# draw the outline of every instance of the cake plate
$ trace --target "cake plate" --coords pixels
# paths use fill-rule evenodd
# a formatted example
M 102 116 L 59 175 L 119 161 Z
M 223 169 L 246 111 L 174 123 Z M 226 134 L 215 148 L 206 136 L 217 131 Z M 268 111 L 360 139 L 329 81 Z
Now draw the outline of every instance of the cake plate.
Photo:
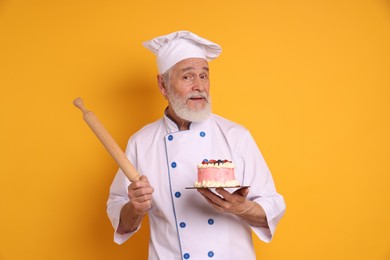
M 238 188 L 236 189 L 242 188 L 246 188 L 251 186 L 233 186 L 223 187 L 219 186 L 217 187 L 185 187 L 185 189 L 209 189 L 222 188 L 226 189 L 231 188 Z

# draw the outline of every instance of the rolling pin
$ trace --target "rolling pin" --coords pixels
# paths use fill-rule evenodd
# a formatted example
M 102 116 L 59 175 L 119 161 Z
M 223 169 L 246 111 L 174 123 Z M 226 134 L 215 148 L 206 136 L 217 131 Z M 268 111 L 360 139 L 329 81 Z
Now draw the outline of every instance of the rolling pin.
M 84 120 L 95 134 L 106 149 L 117 163 L 126 176 L 131 182 L 139 180 L 139 175 L 135 168 L 128 159 L 124 152 L 123 152 L 119 146 L 105 128 L 93 112 L 87 110 L 81 98 L 76 98 L 73 102 L 74 105 L 80 109 L 83 114 L 83 118 Z

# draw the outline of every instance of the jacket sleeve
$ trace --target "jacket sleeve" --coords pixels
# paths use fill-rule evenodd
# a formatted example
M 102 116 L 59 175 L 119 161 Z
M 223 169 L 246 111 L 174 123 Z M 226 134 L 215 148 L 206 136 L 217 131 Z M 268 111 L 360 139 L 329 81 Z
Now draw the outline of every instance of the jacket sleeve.
M 114 178 L 110 188 L 109 196 L 107 202 L 107 214 L 109 218 L 114 229 L 114 242 L 118 244 L 122 244 L 140 229 L 140 225 L 134 232 L 123 234 L 118 233 L 117 230 L 119 225 L 120 217 L 120 213 L 122 208 L 125 204 L 129 202 L 129 198 L 127 192 L 130 182 L 125 175 L 121 169 L 118 170 Z M 126 149 L 126 153 L 127 157 L 131 160 L 131 156 L 130 141 Z
M 260 239 L 265 242 L 270 242 L 274 235 L 277 225 L 284 214 L 286 207 L 283 196 L 277 193 L 271 173 L 258 147 L 250 133 L 248 131 L 243 139 L 240 155 L 241 154 L 240 162 L 243 166 L 244 174 L 244 184 L 250 186 L 250 191 L 247 198 L 254 201 L 260 205 L 265 211 L 268 223 L 268 228 L 256 227 L 251 226 L 251 228 Z

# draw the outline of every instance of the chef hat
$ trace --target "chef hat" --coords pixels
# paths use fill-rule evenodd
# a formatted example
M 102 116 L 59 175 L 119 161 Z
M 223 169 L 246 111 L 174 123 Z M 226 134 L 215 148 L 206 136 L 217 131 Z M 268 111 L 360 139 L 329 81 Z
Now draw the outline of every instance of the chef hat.
M 149 41 L 143 43 L 144 47 L 152 51 L 157 57 L 157 62 L 159 73 L 163 73 L 180 61 L 189 58 L 202 58 L 210 61 L 218 57 L 222 50 L 220 46 L 195 34 L 188 31 L 178 31 L 167 35 L 157 37 Z

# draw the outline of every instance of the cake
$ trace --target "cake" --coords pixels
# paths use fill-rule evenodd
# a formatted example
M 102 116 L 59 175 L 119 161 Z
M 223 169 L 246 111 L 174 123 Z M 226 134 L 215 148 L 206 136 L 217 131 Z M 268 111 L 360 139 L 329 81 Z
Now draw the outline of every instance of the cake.
M 202 187 L 235 187 L 240 186 L 239 182 L 235 178 L 235 171 L 234 173 L 235 166 L 232 162 L 227 160 L 203 160 L 201 164 L 199 164 L 197 168 L 198 170 L 198 178 L 196 183 L 195 181 L 195 187 L 199 188 Z

